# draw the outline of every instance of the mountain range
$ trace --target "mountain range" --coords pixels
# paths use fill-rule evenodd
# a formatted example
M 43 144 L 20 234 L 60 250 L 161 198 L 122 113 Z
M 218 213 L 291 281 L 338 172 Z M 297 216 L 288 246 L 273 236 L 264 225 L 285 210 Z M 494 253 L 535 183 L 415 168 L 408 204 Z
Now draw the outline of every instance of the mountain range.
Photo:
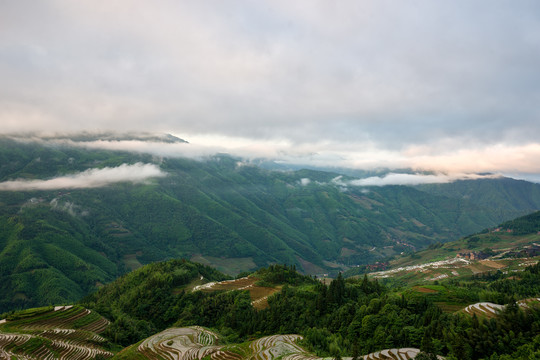
M 123 151 L 89 148 L 86 143 L 98 140 L 107 143 L 122 141 L 188 143 L 173 136 L 84 134 L 71 137 L 17 139 L 5 137 L 0 140 L 0 288 L 0 311 L 74 301 L 108 283 L 126 272 L 155 261 L 183 258 L 206 264 L 232 275 L 277 263 L 294 265 L 306 274 L 336 273 L 352 266 L 371 263 L 399 254 L 412 252 L 436 243 L 454 240 L 540 208 L 540 185 L 503 177 L 461 181 L 434 185 L 369 187 L 352 185 L 357 178 L 337 172 L 310 169 L 288 170 L 270 170 L 228 155 L 217 155 L 196 159 Z M 141 180 L 138 176 L 146 172 L 152 175 Z
M 388 265 L 391 269 L 346 278 L 341 272 L 332 280 L 301 274 L 295 265 L 272 265 L 238 275 L 235 279 L 209 266 L 183 259 L 152 262 L 117 278 L 74 303 L 64 300 L 41 307 L 0 314 L 0 357 L 33 359 L 52 358 L 67 359 L 151 359 L 178 358 L 228 360 L 283 358 L 301 360 L 335 358 L 372 360 L 397 359 L 497 360 L 530 359 L 540 356 L 540 263 L 540 210 L 446 243 L 433 242 L 423 251 L 396 256 Z M 59 250 L 54 234 L 43 227 L 36 230 L 51 236 L 36 236 L 34 243 L 44 242 L 43 249 L 54 246 L 52 253 Z M 87 217 L 73 208 L 69 217 Z M 68 233 L 59 242 L 68 250 Z M 69 269 L 80 276 L 89 268 Z

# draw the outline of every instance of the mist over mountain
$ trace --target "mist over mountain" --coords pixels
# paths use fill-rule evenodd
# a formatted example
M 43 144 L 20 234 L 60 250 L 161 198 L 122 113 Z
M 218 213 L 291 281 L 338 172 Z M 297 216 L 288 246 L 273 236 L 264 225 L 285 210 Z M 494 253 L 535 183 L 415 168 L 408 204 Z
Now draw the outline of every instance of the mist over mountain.
M 539 224 L 540 194 L 540 2 L 526 1 L 415 0 L 413 4 L 386 0 L 161 1 L 87 1 L 47 0 L 33 2 L 0 0 L 0 315 L 0 351 L 0 358 L 164 358 L 221 359 L 286 358 L 298 360 L 332 359 L 435 358 L 439 355 L 449 360 L 506 360 L 540 358 Z M 235 281 L 218 283 L 225 278 L 239 275 Z
M 277 263 L 291 264 L 308 274 L 334 273 L 352 266 L 374 262 L 392 255 L 424 248 L 432 243 L 449 241 L 540 208 L 540 185 L 504 178 L 451 181 L 435 185 L 403 186 L 358 186 L 359 178 L 334 172 L 304 169 L 281 171 L 264 169 L 248 161 L 227 155 L 215 155 L 195 160 L 179 156 L 169 157 L 137 152 L 82 147 L 73 143 L 87 140 L 62 139 L 62 144 L 49 139 L 36 141 L 2 138 L 0 145 L 0 246 L 0 272 L 3 309 L 74 300 L 129 270 L 151 262 L 174 258 L 185 258 L 211 265 L 231 274 Z M 104 142 L 123 142 L 126 136 L 114 136 Z M 156 138 L 142 139 L 136 141 L 154 143 Z M 408 174 L 422 179 L 431 174 Z M 379 180 L 389 175 L 379 174 Z

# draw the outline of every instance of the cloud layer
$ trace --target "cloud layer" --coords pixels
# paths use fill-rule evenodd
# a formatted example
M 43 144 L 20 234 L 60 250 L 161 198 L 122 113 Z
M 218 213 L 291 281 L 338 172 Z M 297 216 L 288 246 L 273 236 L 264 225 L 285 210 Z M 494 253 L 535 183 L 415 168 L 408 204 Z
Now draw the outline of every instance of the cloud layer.
M 171 132 L 200 146 L 192 152 L 207 152 L 224 148 L 243 155 L 271 153 L 284 161 L 309 160 L 317 164 L 343 162 L 359 167 L 411 166 L 443 171 L 498 171 L 505 168 L 517 172 L 539 171 L 533 157 L 538 155 L 540 124 L 540 5 L 539 1 L 457 0 L 451 2 L 370 0 L 364 1 L 346 0 L 335 2 L 305 0 L 229 1 L 119 0 L 112 2 L 46 0 L 31 4 L 26 1 L 4 1 L 0 5 L 0 132 L 101 130 Z
M 22 179 L 4 182 L 0 182 L 0 191 L 21 191 L 44 190 L 69 189 L 91 188 L 104 187 L 114 183 L 123 182 L 141 183 L 146 181 L 151 178 L 162 177 L 167 175 L 158 166 L 151 164 L 136 163 L 132 165 L 124 164 L 117 167 L 107 167 L 100 169 L 90 169 L 83 172 L 67 176 L 58 177 L 46 180 L 26 180 Z
M 38 141 L 44 144 L 81 147 L 85 148 L 127 151 L 147 153 L 162 157 L 181 157 L 201 159 L 220 153 L 226 153 L 249 160 L 262 159 L 271 159 L 286 163 L 298 165 L 306 164 L 323 167 L 370 169 L 384 168 L 391 169 L 410 169 L 421 172 L 426 171 L 449 174 L 448 176 L 461 177 L 465 174 L 484 173 L 494 173 L 537 181 L 540 177 L 540 164 L 537 160 L 540 156 L 540 144 L 531 143 L 518 145 L 494 144 L 481 147 L 475 146 L 454 149 L 450 144 L 440 145 L 435 149 L 428 146 L 412 146 L 399 150 L 382 150 L 372 147 L 358 148 L 349 144 L 336 144 L 325 142 L 319 142 L 307 144 L 298 144 L 288 141 L 266 141 L 218 136 L 198 136 L 193 139 L 188 138 L 189 143 L 170 143 L 136 140 L 122 140 L 76 141 L 64 139 L 52 139 L 44 140 L 37 137 L 11 137 L 19 141 Z
M 451 175 L 441 174 L 432 175 L 418 174 L 390 173 L 382 177 L 371 177 L 363 179 L 353 180 L 346 183 L 346 184 L 354 186 L 376 186 L 399 185 L 419 185 L 424 184 L 447 183 L 459 180 L 466 180 L 498 177 L 495 175 L 485 175 L 455 174 Z

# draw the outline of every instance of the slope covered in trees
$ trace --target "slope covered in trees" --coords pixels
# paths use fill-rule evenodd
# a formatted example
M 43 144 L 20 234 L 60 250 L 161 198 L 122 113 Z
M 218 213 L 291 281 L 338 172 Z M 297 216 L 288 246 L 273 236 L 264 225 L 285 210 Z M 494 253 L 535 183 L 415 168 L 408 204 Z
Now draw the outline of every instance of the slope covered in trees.
M 521 235 L 532 234 L 540 232 L 540 211 L 512 220 L 506 222 L 500 225 L 500 230 L 505 231 L 503 230 L 510 231 L 514 235 Z
M 374 276 L 385 277 L 391 274 L 393 281 L 402 281 L 408 283 L 431 282 L 435 277 L 444 278 L 453 278 L 494 271 L 511 272 L 517 272 L 525 266 L 538 261 L 540 253 L 540 212 L 533 213 L 511 220 L 454 241 L 443 243 L 436 243 L 429 245 L 427 249 L 410 254 L 405 254 L 397 256 L 386 264 L 384 269 L 376 269 Z M 369 272 L 369 266 L 364 266 L 351 269 L 345 272 L 345 276 L 353 276 Z
M 526 268 L 519 277 L 502 274 L 445 282 L 420 292 L 416 287 L 397 289 L 388 288 L 369 278 L 347 279 L 339 276 L 328 285 L 307 276 L 300 275 L 290 266 L 275 265 L 252 274 L 264 282 L 278 286 L 281 290 L 268 297 L 268 308 L 254 310 L 247 290 L 217 291 L 193 291 L 195 283 L 223 279 L 223 275 L 210 268 L 185 261 L 173 260 L 166 262 L 148 265 L 113 282 L 83 301 L 88 313 L 105 315 L 112 323 L 100 334 L 103 351 L 119 351 L 118 345 L 128 347 L 118 354 L 118 358 L 157 358 L 167 353 L 189 352 L 195 358 L 202 358 L 214 351 L 217 357 L 241 359 L 260 353 L 267 358 L 287 353 L 302 359 L 311 358 L 310 351 L 321 357 L 361 357 L 371 353 L 371 358 L 392 352 L 388 349 L 419 348 L 422 352 L 417 358 L 432 358 L 436 354 L 451 360 L 489 359 L 501 360 L 534 358 L 540 354 L 540 308 L 535 300 L 515 301 L 524 297 L 540 297 L 539 287 L 530 285 L 540 283 L 540 264 Z M 2 331 L 9 331 L 22 326 L 33 327 L 78 316 L 50 316 L 50 309 L 2 315 L 10 320 L 0 325 Z M 503 305 L 498 312 L 485 313 L 466 311 L 480 301 Z M 23 352 L 32 352 L 34 348 L 8 343 L 8 348 Z M 66 326 L 90 326 L 101 317 L 97 316 L 90 321 L 74 320 L 81 324 Z M 85 307 L 74 306 L 74 315 Z M 49 347 L 45 338 L 38 346 Z
M 97 188 L 13 191 L 0 191 L 0 290 L 4 295 L 0 302 L 0 311 L 76 300 L 128 271 L 147 263 L 173 258 L 187 258 L 214 265 L 232 274 L 276 263 L 294 264 L 302 271 L 313 274 L 324 273 L 352 265 L 371 263 L 391 255 L 425 247 L 434 242 L 452 240 L 531 210 L 528 203 L 518 201 L 503 208 L 485 207 L 470 200 L 431 194 L 416 188 L 401 186 L 362 188 L 348 185 L 349 178 L 335 173 L 307 170 L 289 172 L 265 170 L 226 156 L 217 156 L 198 161 L 181 158 L 160 158 L 146 154 L 88 149 L 71 145 L 67 138 L 53 146 L 43 142 L 19 142 L 4 137 L 0 142 L 0 182 L 18 179 L 47 179 L 79 173 L 89 169 L 113 168 L 125 164 L 145 163 L 157 165 L 167 176 L 140 183 L 123 182 Z M 514 181 L 504 181 L 511 188 Z M 497 198 L 496 191 L 488 195 Z
M 130 326 L 120 318 L 114 319 L 109 336 L 126 335 L 116 340 L 124 345 L 141 341 L 145 335 L 136 330 L 150 328 L 156 333 L 170 327 L 203 326 L 221 334 L 225 342 L 240 343 L 248 339 L 279 334 L 297 334 L 303 336 L 302 346 L 320 356 L 359 356 L 390 348 L 419 348 L 427 353 L 443 355 L 450 359 L 516 359 L 514 353 L 531 354 L 540 350 L 537 345 L 537 330 L 540 325 L 540 309 L 536 302 L 529 302 L 527 307 L 516 305 L 514 300 L 540 296 L 540 289 L 532 284 L 540 282 L 540 265 L 527 268 L 517 280 L 510 275 L 498 274 L 496 278 L 488 277 L 442 283 L 431 292 L 418 292 L 415 288 L 391 289 L 367 278 L 343 279 L 340 275 L 328 285 L 298 274 L 290 267 L 276 265 L 252 274 L 268 281 L 280 281 L 282 290 L 269 297 L 267 308 L 258 311 L 253 308 L 247 291 L 224 291 L 204 292 L 170 288 L 159 295 L 164 301 L 140 312 L 140 304 L 153 304 L 154 293 L 161 291 L 164 283 L 145 282 L 146 291 L 134 301 L 130 294 L 124 296 L 126 280 L 118 280 L 91 297 L 86 305 L 105 314 L 124 314 L 130 317 Z M 480 301 L 488 301 L 508 305 L 496 316 L 476 316 L 460 310 Z M 168 318 L 150 311 L 158 307 Z M 113 301 L 106 294 L 117 294 L 118 298 Z M 133 280 L 142 275 L 135 272 Z

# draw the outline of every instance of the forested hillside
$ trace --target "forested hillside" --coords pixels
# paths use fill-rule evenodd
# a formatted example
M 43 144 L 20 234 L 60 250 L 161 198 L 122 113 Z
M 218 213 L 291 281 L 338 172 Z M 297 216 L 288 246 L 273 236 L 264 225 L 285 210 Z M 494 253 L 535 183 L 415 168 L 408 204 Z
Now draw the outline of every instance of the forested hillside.
M 414 288 L 396 291 L 364 278 L 344 280 L 340 275 L 328 287 L 307 277 L 299 277 L 290 267 L 274 266 L 252 275 L 282 285 L 282 290 L 269 298 L 268 308 L 257 311 L 250 306 L 250 298 L 246 292 L 165 291 L 163 300 L 169 305 L 159 310 L 171 318 L 157 326 L 157 331 L 171 326 L 201 325 L 212 328 L 225 335 L 229 341 L 240 342 L 255 335 L 300 334 L 306 339 L 301 344 L 321 356 L 357 356 L 388 348 L 416 347 L 427 353 L 433 353 L 460 360 L 488 358 L 499 359 L 489 356 L 516 353 L 531 354 L 540 350 L 540 339 L 535 338 L 540 321 L 539 303 L 529 302 L 527 307 L 518 307 L 514 301 L 539 296 L 539 265 L 526 269 L 517 281 L 509 275 L 450 283 L 431 287 L 431 291 L 421 291 Z M 139 304 L 153 303 L 152 285 L 146 289 L 146 294 L 134 301 L 122 295 L 116 300 L 104 297 L 100 294 L 123 293 L 114 283 L 91 298 L 102 313 L 119 313 L 118 304 L 125 303 L 122 312 L 129 313 L 133 320 L 143 321 L 153 325 L 161 321 L 162 316 L 149 317 L 145 312 L 138 312 Z M 480 301 L 493 301 L 499 304 L 511 304 L 497 315 L 472 315 L 458 310 Z M 129 328 L 116 327 L 112 333 L 121 334 Z
M 414 253 L 397 256 L 384 265 L 384 269 L 371 266 L 361 266 L 349 269 L 343 274 L 347 277 L 361 275 L 367 272 L 371 272 L 371 276 L 377 277 L 393 284 L 428 284 L 439 279 L 456 279 L 486 273 L 496 272 L 511 273 L 520 272 L 524 267 L 536 263 L 540 258 L 540 211 L 499 224 L 495 226 L 450 242 L 432 244 L 426 249 Z
M 540 209 L 540 189 L 537 184 L 521 180 L 517 180 L 508 178 L 488 178 L 471 181 L 459 180 L 451 183 L 422 185 L 415 187 L 423 191 L 441 196 L 446 196 L 451 198 L 466 199 L 482 207 L 490 208 L 503 214 L 508 209 L 527 209 L 531 211 Z
M 0 311 L 76 300 L 126 272 L 147 263 L 173 258 L 186 258 L 214 266 L 230 274 L 251 270 L 273 263 L 294 264 L 305 273 L 316 274 L 331 272 L 353 265 L 370 263 L 391 255 L 426 247 L 431 243 L 452 240 L 532 210 L 530 203 L 518 202 L 499 208 L 478 204 L 470 199 L 439 196 L 408 186 L 356 187 L 347 183 L 351 178 L 334 173 L 310 170 L 284 171 L 265 170 L 225 155 L 215 156 L 199 160 L 155 156 L 139 153 L 86 149 L 82 144 L 88 139 L 82 135 L 76 147 L 69 141 L 51 144 L 41 141 L 15 141 L 4 137 L 0 142 L 0 179 L 2 183 L 19 179 L 53 179 L 63 176 L 68 178 L 94 170 L 120 169 L 127 164 L 151 164 L 167 175 L 140 182 L 117 182 L 90 188 L 38 190 L 0 190 L 0 290 L 4 295 L 0 301 Z M 183 141 L 166 136 L 159 141 Z M 504 180 L 509 187 L 514 180 Z M 522 197 L 536 196 L 523 192 Z
M 281 290 L 268 298 L 268 308 L 254 310 L 248 291 L 197 291 L 173 274 L 188 273 L 184 270 L 210 271 L 190 263 L 170 262 L 160 265 L 151 265 L 115 282 L 83 301 L 84 305 L 110 317 L 113 323 L 105 335 L 124 345 L 136 342 L 145 337 L 143 330 L 157 332 L 172 326 L 181 327 L 198 325 L 211 328 L 223 335 L 228 342 L 239 343 L 248 339 L 277 334 L 299 334 L 303 336 L 302 345 L 321 356 L 357 356 L 391 348 L 419 348 L 426 353 L 443 355 L 450 359 L 499 359 L 497 355 L 509 354 L 500 359 L 525 359 L 540 352 L 540 341 L 537 330 L 540 325 L 540 304 L 536 298 L 540 296 L 540 265 L 525 268 L 518 280 L 509 273 L 451 281 L 432 286 L 391 289 L 365 277 L 358 279 L 343 279 L 340 275 L 327 286 L 309 277 L 299 275 L 292 267 L 276 265 L 250 275 L 269 285 L 279 285 Z M 479 301 L 496 303 L 500 311 L 475 314 L 466 310 Z
M 370 359 L 382 359 L 377 354 L 401 351 L 405 354 L 415 354 L 420 349 L 419 359 L 433 359 L 436 354 L 451 360 L 488 359 L 492 360 L 531 359 L 540 354 L 540 338 L 538 334 L 540 323 L 540 265 L 526 267 L 517 277 L 513 274 L 493 273 L 423 286 L 390 288 L 366 277 L 345 279 L 340 275 L 328 285 L 311 277 L 298 274 L 292 266 L 273 265 L 248 275 L 262 286 L 271 286 L 278 290 L 268 297 L 267 306 L 258 309 L 254 307 L 249 289 L 224 290 L 221 286 L 213 290 L 211 284 L 226 277 L 212 268 L 182 260 L 172 260 L 148 265 L 114 281 L 74 306 L 38 309 L 0 315 L 0 350 L 36 358 L 36 353 L 62 351 L 68 360 L 67 350 L 74 344 L 68 334 L 79 334 L 78 351 L 100 351 L 105 359 L 127 346 L 117 357 L 123 359 L 154 359 L 179 347 L 186 351 L 192 346 L 193 358 L 202 359 L 205 353 L 198 350 L 205 345 L 221 345 L 214 350 L 223 350 L 228 358 L 245 359 L 278 341 L 284 341 L 295 348 L 287 350 L 299 359 L 313 358 L 309 351 L 321 357 L 340 357 L 351 356 L 357 358 L 372 353 Z M 53 332 L 46 324 L 61 324 L 63 328 L 76 330 Z M 88 329 L 100 332 L 100 338 L 83 330 Z M 24 333 L 33 328 L 32 340 Z M 278 356 L 271 352 L 267 352 L 267 357 Z M 99 340 L 93 343 L 88 341 L 91 337 Z M 226 281 L 219 284 L 231 284 L 235 281 Z M 273 351 L 286 351 L 279 347 Z

